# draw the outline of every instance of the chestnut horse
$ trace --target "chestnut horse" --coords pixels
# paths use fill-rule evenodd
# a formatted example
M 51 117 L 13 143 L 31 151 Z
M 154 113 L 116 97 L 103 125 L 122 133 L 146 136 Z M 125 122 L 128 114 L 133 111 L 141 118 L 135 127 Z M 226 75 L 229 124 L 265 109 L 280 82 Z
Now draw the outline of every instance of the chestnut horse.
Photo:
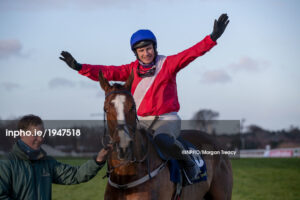
M 137 126 L 138 122 L 134 100 L 130 92 L 131 86 L 133 79 L 133 72 L 124 85 L 116 84 L 112 85 L 105 79 L 100 70 L 99 75 L 100 85 L 105 92 L 104 112 L 105 112 L 109 134 L 103 136 L 109 138 L 114 147 L 108 159 L 108 171 L 109 177 L 104 199 L 107 200 L 169 200 L 174 199 L 177 187 L 174 183 L 170 181 L 170 175 L 169 170 L 165 163 L 158 155 L 147 134 L 147 130 L 140 130 Z M 207 180 L 191 185 L 183 187 L 181 191 L 180 199 L 185 200 L 213 199 L 218 200 L 227 200 L 231 199 L 233 181 L 231 164 L 228 158 L 220 156 L 209 157 L 204 155 L 202 156 L 206 163 L 207 171 Z M 193 144 L 197 149 L 216 150 L 220 148 L 212 138 L 206 134 L 198 131 L 182 131 L 181 137 Z

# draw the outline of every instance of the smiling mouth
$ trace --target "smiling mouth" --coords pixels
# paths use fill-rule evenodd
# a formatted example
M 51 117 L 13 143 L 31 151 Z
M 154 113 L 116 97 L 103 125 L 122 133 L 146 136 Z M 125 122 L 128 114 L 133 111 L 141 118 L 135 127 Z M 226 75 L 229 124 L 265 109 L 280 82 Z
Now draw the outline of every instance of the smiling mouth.
M 148 57 L 144 58 L 145 60 L 150 61 L 154 58 L 151 56 L 152 57 Z

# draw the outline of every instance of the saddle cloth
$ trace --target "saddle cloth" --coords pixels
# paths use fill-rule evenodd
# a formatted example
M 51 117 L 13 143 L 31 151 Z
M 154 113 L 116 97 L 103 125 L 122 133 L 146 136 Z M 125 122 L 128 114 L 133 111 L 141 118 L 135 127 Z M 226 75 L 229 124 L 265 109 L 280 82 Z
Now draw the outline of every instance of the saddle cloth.
M 191 184 L 183 171 L 184 169 L 181 168 L 177 160 L 171 158 L 168 162 L 168 166 L 170 173 L 170 180 L 176 184 L 182 182 L 183 186 L 189 185 Z M 195 162 L 200 169 L 200 174 L 199 178 L 193 181 L 192 184 L 207 180 L 207 173 L 206 164 L 204 160 L 202 158 L 200 154 L 190 154 L 191 157 Z M 196 152 L 196 149 L 193 144 L 192 144 L 187 141 L 183 140 L 183 138 L 179 137 L 176 139 L 183 145 L 186 150 L 195 150 Z M 162 160 L 166 161 L 167 159 L 155 144 L 152 137 L 151 138 L 151 142 L 153 143 L 158 154 Z

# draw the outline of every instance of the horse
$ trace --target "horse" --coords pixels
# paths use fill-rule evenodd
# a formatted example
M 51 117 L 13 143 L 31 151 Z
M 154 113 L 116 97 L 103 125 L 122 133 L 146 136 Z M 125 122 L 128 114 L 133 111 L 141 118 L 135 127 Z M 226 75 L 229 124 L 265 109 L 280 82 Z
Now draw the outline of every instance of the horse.
M 103 138 L 109 137 L 109 142 L 113 144 L 113 149 L 108 158 L 107 164 L 108 168 L 108 181 L 105 192 L 104 199 L 109 200 L 169 200 L 173 199 L 190 200 L 208 199 L 219 200 L 227 200 L 231 199 L 233 184 L 233 180 L 231 164 L 228 158 L 223 156 L 215 156 L 212 158 L 207 155 L 202 156 L 205 161 L 207 169 L 207 180 L 183 187 L 178 195 L 178 186 L 170 181 L 170 173 L 165 161 L 162 160 L 158 155 L 153 144 L 149 140 L 149 130 L 141 129 L 137 126 L 139 122 L 138 121 L 135 103 L 132 95 L 130 91 L 133 80 L 133 71 L 123 86 L 117 83 L 112 85 L 105 79 L 100 69 L 99 76 L 100 87 L 105 91 L 104 114 L 104 121 L 106 114 L 107 127 L 109 134 L 104 134 Z M 193 130 L 185 130 L 181 132 L 181 137 L 185 140 L 193 144 L 197 149 L 216 150 L 220 149 L 220 145 L 211 137 L 206 133 Z

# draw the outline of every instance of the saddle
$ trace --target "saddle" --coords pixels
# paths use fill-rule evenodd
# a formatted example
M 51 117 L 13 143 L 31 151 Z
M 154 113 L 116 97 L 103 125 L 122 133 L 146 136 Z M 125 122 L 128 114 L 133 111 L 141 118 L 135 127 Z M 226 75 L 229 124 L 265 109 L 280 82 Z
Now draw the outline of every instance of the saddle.
M 201 156 L 200 154 L 189 154 L 190 156 L 197 165 L 201 171 L 200 174 L 199 178 L 191 182 L 187 176 L 184 168 L 181 168 L 178 161 L 174 159 L 167 159 L 162 152 L 155 143 L 152 137 L 149 137 L 149 138 L 151 142 L 154 146 L 160 158 L 164 161 L 168 161 L 168 166 L 170 173 L 170 180 L 175 184 L 179 184 L 183 186 L 183 187 L 189 185 L 203 181 L 207 181 L 207 173 L 206 164 L 204 160 Z M 199 152 L 194 146 L 194 145 L 185 140 L 181 137 L 178 137 L 177 140 L 178 141 L 182 144 L 185 150 L 187 150 L 187 153 L 192 152 Z

